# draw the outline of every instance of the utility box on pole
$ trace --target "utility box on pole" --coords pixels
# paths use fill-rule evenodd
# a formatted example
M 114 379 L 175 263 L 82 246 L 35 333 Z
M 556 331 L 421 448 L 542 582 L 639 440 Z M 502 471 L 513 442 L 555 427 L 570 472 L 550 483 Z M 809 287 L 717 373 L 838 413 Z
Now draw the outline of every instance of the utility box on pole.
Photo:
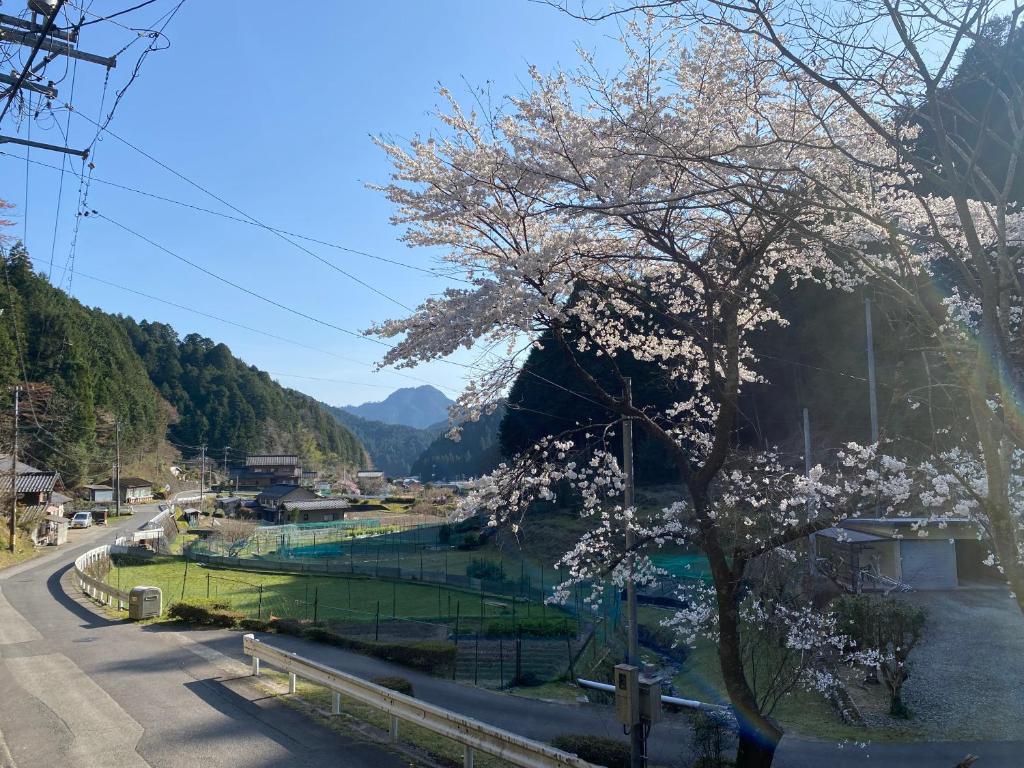
M 649 726 L 662 720 L 661 681 L 643 678 L 638 681 L 640 717 L 643 722 Z
M 614 667 L 614 678 L 616 712 L 618 721 L 628 727 L 636 726 L 640 721 L 639 678 L 639 671 L 638 667 L 626 664 L 619 664 Z

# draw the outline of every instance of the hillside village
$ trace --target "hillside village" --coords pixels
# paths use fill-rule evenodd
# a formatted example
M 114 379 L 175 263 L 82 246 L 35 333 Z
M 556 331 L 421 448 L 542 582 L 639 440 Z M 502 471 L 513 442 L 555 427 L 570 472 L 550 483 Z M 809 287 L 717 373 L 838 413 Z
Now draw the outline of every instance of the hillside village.
M 331 4 L 301 10 L 154 0 L 136 3 L 17 0 L 0 8 L 0 618 L 0 768 L 228 768 L 458 766 L 465 768 L 1018 768 L 1024 739 L 1024 7 L 1015 2 L 706 0 Z

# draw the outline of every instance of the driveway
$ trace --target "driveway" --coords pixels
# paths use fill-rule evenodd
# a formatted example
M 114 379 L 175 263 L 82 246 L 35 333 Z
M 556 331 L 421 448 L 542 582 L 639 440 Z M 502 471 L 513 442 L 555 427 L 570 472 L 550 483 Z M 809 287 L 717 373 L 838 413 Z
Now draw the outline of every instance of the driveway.
M 1024 739 L 1024 617 L 1004 586 L 972 586 L 950 591 L 915 592 L 901 597 L 928 609 L 929 619 L 922 642 L 911 654 L 911 676 L 905 685 L 905 702 L 914 714 L 913 723 L 920 728 L 923 738 Z
M 235 678 L 213 663 L 215 656 L 175 632 L 144 632 L 131 623 L 104 619 L 80 599 L 66 594 L 63 582 L 77 554 L 137 526 L 157 513 L 155 505 L 139 506 L 135 518 L 79 532 L 73 544 L 0 574 L 0 766 L 22 768 L 176 768 L 186 766 L 260 768 L 303 766 L 326 768 L 344 765 L 397 768 L 410 762 L 380 745 L 338 734 L 317 724 L 251 685 L 241 669 Z

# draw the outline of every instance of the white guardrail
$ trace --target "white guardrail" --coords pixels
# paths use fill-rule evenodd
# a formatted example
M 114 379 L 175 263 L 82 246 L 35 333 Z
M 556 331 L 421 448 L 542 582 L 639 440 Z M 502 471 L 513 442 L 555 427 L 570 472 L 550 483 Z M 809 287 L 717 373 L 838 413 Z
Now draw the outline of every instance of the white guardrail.
M 76 559 L 74 565 L 74 576 L 81 590 L 94 599 L 111 606 L 115 605 L 120 610 L 126 608 L 129 600 L 129 593 L 115 588 L 88 574 L 88 569 L 91 564 L 109 558 L 112 553 L 124 552 L 124 548 L 117 545 L 102 545 L 83 554 Z
M 383 712 L 390 717 L 390 736 L 393 743 L 399 740 L 399 721 L 412 723 L 462 744 L 464 748 L 464 768 L 473 768 L 475 751 L 498 757 L 509 765 L 525 768 L 595 768 L 591 764 L 574 755 L 403 694 L 264 643 L 250 633 L 243 636 L 243 652 L 252 658 L 253 675 L 259 675 L 261 661 L 289 674 L 289 693 L 295 693 L 297 677 L 324 686 L 333 692 L 332 713 L 340 715 L 342 695 Z

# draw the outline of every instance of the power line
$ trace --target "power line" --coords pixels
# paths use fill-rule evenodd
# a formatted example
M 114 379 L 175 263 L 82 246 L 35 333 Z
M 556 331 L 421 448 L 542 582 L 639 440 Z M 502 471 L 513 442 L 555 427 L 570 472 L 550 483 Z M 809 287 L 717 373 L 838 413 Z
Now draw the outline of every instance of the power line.
M 421 273 L 439 279 L 444 279 L 471 285 L 470 281 L 435 270 L 422 267 L 307 235 L 268 225 L 261 225 L 250 220 L 164 196 L 134 187 L 92 176 L 92 181 L 143 196 L 203 213 L 250 226 L 262 228 L 278 233 L 353 254 Z M 59 167 L 37 160 L 30 160 L 31 164 L 57 171 Z M 0 150 L 0 155 L 18 159 L 15 155 Z
M 57 16 L 66 0 L 57 0 L 56 5 L 48 16 L 44 25 L 35 42 L 27 60 L 15 83 L 6 94 L 7 101 L 0 113 L 0 123 L 2 121 L 27 77 L 35 58 L 54 26 Z
M 128 227 L 97 211 L 92 211 L 83 215 L 91 215 L 102 219 L 146 242 L 155 248 L 225 284 L 264 302 L 295 315 L 354 337 L 387 347 L 392 347 L 387 343 L 367 336 L 300 311 L 267 297 L 219 275 L 159 244 L 142 234 Z
M 86 120 L 94 123 L 100 131 L 108 134 L 195 188 L 216 200 L 250 221 L 255 225 L 267 231 L 343 275 L 366 288 L 374 293 L 408 311 L 412 311 L 411 307 L 380 290 L 298 243 L 232 204 L 203 186 L 184 175 L 112 131 L 106 126 L 93 121 L 85 115 L 80 115 Z

